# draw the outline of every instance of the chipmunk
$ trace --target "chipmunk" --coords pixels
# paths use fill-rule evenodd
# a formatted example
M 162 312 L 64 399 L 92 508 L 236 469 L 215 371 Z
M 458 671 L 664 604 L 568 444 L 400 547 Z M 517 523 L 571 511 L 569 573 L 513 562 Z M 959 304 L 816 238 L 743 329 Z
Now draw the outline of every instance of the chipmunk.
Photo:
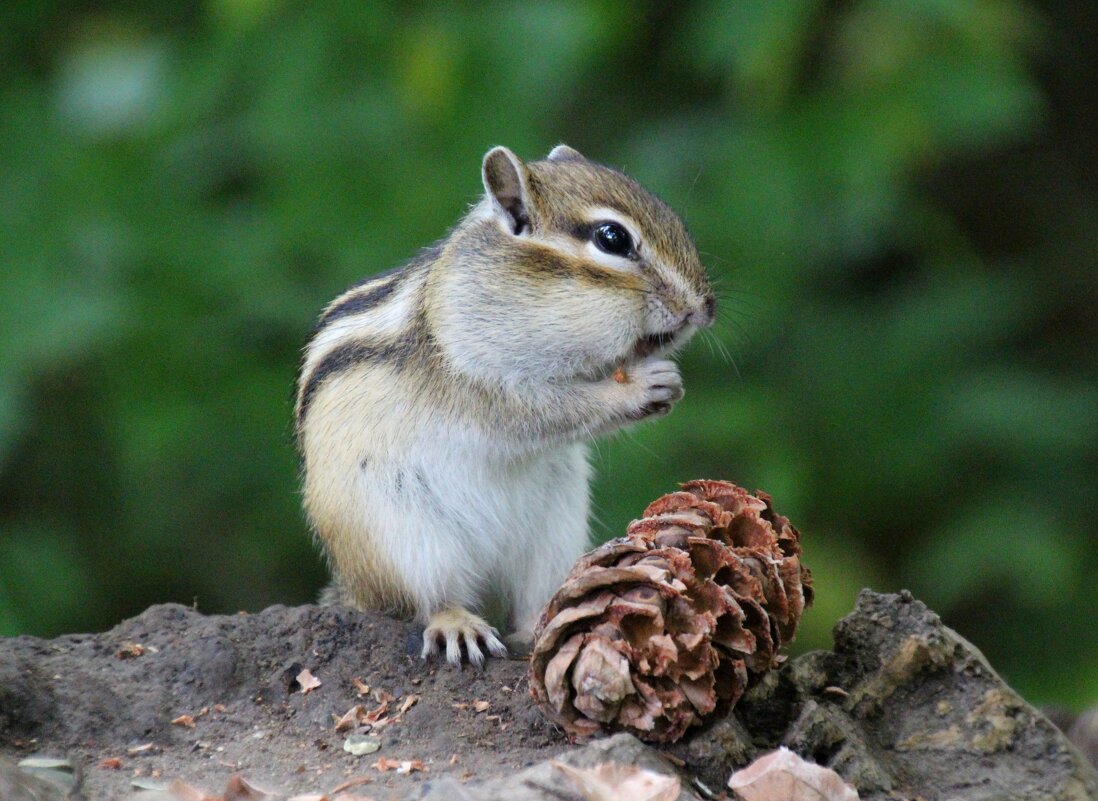
M 368 278 L 332 301 L 323 311 L 305 351 L 295 399 L 296 431 L 304 471 L 304 508 L 334 576 L 321 601 L 411 616 L 424 626 L 422 657 L 444 654 L 451 664 L 460 665 L 463 653 L 478 668 L 488 654 L 508 655 L 498 631 L 477 614 L 488 600 L 503 601 L 518 642 L 528 644 L 541 609 L 588 544 L 588 441 L 593 437 L 666 412 L 684 395 L 679 371 L 666 356 L 714 318 L 715 301 L 692 239 L 676 214 L 632 179 L 560 144 L 543 160 L 524 163 L 507 147 L 492 148 L 482 160 L 483 197 L 445 237 L 399 269 Z

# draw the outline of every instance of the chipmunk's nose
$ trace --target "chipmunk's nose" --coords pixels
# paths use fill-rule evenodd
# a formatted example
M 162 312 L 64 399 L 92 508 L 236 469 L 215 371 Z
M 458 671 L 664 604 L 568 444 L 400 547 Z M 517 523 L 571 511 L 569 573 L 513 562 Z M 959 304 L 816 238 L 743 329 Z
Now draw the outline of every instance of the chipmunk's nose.
M 711 293 L 705 296 L 702 303 L 701 308 L 695 310 L 688 316 L 688 322 L 699 328 L 708 326 L 712 324 L 715 318 L 716 304 L 716 297 Z

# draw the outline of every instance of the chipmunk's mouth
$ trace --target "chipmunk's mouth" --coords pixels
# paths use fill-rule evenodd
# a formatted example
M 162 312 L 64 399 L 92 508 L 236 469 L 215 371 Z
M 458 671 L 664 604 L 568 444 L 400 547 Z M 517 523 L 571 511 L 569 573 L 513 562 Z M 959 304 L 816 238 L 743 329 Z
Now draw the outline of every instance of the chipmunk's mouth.
M 642 336 L 635 341 L 627 352 L 602 368 L 580 374 L 589 378 L 601 380 L 612 375 L 619 381 L 627 380 L 627 369 L 655 354 L 666 352 L 675 348 L 686 338 L 682 336 L 685 331 L 688 337 L 690 326 L 685 322 L 676 329 Z
M 642 359 L 655 353 L 661 350 L 673 340 L 674 336 L 673 332 L 664 332 L 660 333 L 647 335 L 637 340 L 634 345 L 632 351 L 632 355 L 638 359 Z
M 638 339 L 633 347 L 631 355 L 637 359 L 642 359 L 666 349 L 673 344 L 679 334 L 686 326 L 682 326 L 675 330 L 646 335 Z

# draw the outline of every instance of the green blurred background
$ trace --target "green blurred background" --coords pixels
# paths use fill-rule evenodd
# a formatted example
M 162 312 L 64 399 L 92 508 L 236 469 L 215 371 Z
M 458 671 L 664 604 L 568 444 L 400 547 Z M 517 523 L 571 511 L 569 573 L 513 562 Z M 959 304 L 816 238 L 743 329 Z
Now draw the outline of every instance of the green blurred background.
M 355 279 L 394 266 L 442 234 L 480 193 L 479 158 L 495 143 L 536 159 L 560 141 L 633 174 L 684 214 L 721 292 L 721 319 L 712 341 L 697 339 L 682 358 L 688 395 L 669 418 L 598 445 L 597 537 L 616 536 L 650 499 L 691 477 L 719 477 L 767 490 L 800 528 L 819 591 L 796 648 L 822 647 L 859 588 L 910 589 L 984 650 L 1005 677 L 1032 700 L 1081 707 L 1098 697 L 1098 503 L 1098 262 L 1098 3 L 902 0 L 540 4 L 289 3 L 272 0 L 73 2 L 4 2 L 0 14 L 0 634 L 101 630 L 155 602 L 178 601 L 215 613 L 311 600 L 325 576 L 302 519 L 290 422 L 296 362 L 318 309 Z

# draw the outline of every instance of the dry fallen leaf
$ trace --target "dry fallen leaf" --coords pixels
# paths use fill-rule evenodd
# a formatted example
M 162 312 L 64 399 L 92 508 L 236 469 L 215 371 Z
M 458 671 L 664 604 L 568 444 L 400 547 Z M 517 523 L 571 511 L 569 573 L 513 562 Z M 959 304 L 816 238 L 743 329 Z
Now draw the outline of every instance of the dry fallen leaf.
M 681 787 L 679 777 L 660 774 L 650 770 L 616 763 L 605 763 L 592 768 L 578 768 L 554 760 L 549 763 L 570 780 L 581 792 L 587 801 L 674 801 L 680 794 Z
M 400 715 L 406 712 L 410 708 L 418 702 L 420 696 L 415 694 L 409 694 L 404 699 L 397 710 L 397 714 Z
M 364 707 L 360 704 L 354 706 L 341 717 L 336 720 L 335 731 L 341 733 L 349 730 L 364 722 L 366 712 Z
M 386 715 L 389 709 L 389 701 L 386 700 L 373 709 L 364 714 L 364 721 L 370 723 L 377 723 L 382 717 Z
M 407 774 L 417 771 L 427 771 L 424 763 L 420 760 L 399 760 L 390 758 L 382 757 L 372 766 L 380 772 L 385 772 L 394 771 L 400 774 Z
M 352 678 L 352 683 L 357 693 L 361 697 L 367 695 L 370 691 L 370 686 L 366 684 L 358 677 Z
M 295 679 L 299 686 L 301 694 L 305 694 L 318 687 L 321 686 L 321 681 L 318 679 L 306 668 L 297 675 Z
M 112 770 L 120 770 L 123 764 L 121 759 L 118 757 L 109 757 L 101 760 L 99 764 L 100 768 Z
M 130 659 L 139 657 L 144 655 L 148 649 L 144 646 L 140 644 L 132 642 L 123 642 L 116 653 L 116 657 L 120 659 Z
M 489 709 L 490 703 L 486 700 L 475 700 L 472 705 L 475 712 L 480 713 L 484 712 Z
M 783 747 L 757 759 L 745 768 L 732 774 L 727 785 L 741 801 L 859 801 L 858 793 L 843 781 L 835 771 L 807 761 Z
M 190 728 L 195 728 L 196 724 L 194 719 L 191 715 L 183 714 L 170 721 L 172 725 L 175 725 Z

